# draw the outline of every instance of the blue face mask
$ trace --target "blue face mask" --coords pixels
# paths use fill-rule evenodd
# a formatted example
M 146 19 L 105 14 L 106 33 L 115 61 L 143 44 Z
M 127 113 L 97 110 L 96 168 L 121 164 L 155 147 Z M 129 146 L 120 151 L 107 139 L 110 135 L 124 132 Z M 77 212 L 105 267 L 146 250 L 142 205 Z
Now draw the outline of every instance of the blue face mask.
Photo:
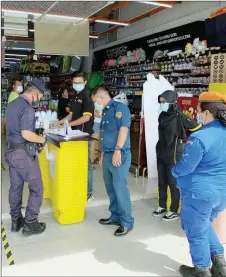
M 160 103 L 160 110 L 163 112 L 167 112 L 169 109 L 169 105 L 171 104 L 164 102 L 166 103 Z
M 17 91 L 18 93 L 22 93 L 23 91 L 23 86 L 17 86 Z
M 101 112 L 104 108 L 103 105 L 99 104 L 96 102 L 94 103 L 95 109 L 96 110 Z
M 203 125 L 205 124 L 203 120 L 200 119 L 200 114 L 197 114 L 197 123 Z
M 82 92 L 80 91 L 84 90 L 85 86 L 85 84 L 73 84 L 73 87 L 76 92 Z

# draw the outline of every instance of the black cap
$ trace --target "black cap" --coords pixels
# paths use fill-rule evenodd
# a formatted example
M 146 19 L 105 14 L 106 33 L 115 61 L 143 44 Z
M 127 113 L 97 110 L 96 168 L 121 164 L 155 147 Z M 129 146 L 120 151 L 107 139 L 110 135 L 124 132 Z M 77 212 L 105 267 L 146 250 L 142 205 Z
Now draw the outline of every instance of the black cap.
M 29 83 L 38 89 L 41 93 L 44 93 L 46 91 L 45 84 L 42 79 L 37 79 L 38 78 L 34 79 L 31 79 L 33 80 Z

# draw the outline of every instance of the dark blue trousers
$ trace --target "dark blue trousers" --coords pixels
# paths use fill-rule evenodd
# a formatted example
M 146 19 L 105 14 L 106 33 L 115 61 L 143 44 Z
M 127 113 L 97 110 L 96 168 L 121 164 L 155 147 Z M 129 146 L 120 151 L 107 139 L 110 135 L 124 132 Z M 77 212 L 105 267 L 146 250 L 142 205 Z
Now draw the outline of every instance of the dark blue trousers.
M 18 218 L 21 214 L 22 197 L 23 193 L 24 182 L 29 182 L 29 195 L 25 218 L 27 222 L 32 222 L 37 220 L 43 198 L 43 185 L 41 173 L 37 157 L 33 158 L 28 156 L 26 152 L 20 148 L 16 150 L 7 150 L 5 155 L 7 164 L 9 165 L 10 185 L 9 196 L 10 212 L 11 218 Z
M 206 192 L 206 196 L 205 195 L 201 196 L 196 193 L 184 190 L 181 191 L 182 204 L 181 215 L 182 227 L 187 236 L 190 248 L 193 265 L 202 268 L 209 268 L 211 263 L 211 255 L 224 254 L 224 249 L 219 240 L 216 233 L 211 224 L 216 217 L 217 217 L 219 213 L 226 209 L 226 192 L 219 190 L 211 193 Z M 203 191 L 202 194 L 205 194 Z

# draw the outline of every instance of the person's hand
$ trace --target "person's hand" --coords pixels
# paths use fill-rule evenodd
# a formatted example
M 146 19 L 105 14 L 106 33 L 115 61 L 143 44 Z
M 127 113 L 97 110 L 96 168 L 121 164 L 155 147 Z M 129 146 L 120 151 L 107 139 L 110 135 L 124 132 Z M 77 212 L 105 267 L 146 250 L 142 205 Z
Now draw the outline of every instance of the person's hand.
M 113 157 L 112 158 L 112 162 L 113 166 L 118 167 L 121 165 L 121 151 L 114 151 Z
M 46 134 L 44 132 L 41 138 L 41 144 L 45 144 L 46 140 Z
M 91 151 L 90 155 L 91 159 L 91 161 L 93 164 L 96 158 L 95 151 Z
M 99 159 L 99 164 L 102 168 L 103 162 L 103 158 L 104 156 L 102 152 L 101 155 Z
M 50 125 L 51 130 L 52 129 L 57 127 L 58 125 L 58 121 L 54 121 L 56 122 L 51 122 Z

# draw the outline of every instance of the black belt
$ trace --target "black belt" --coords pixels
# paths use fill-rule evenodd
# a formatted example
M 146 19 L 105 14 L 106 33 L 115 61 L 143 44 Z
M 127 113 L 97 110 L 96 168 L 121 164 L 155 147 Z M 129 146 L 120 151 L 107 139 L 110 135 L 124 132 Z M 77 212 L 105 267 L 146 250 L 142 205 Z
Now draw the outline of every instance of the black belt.
M 10 142 L 6 142 L 6 147 L 8 150 L 12 150 L 21 149 L 26 150 L 26 146 L 25 143 L 20 143 Z

